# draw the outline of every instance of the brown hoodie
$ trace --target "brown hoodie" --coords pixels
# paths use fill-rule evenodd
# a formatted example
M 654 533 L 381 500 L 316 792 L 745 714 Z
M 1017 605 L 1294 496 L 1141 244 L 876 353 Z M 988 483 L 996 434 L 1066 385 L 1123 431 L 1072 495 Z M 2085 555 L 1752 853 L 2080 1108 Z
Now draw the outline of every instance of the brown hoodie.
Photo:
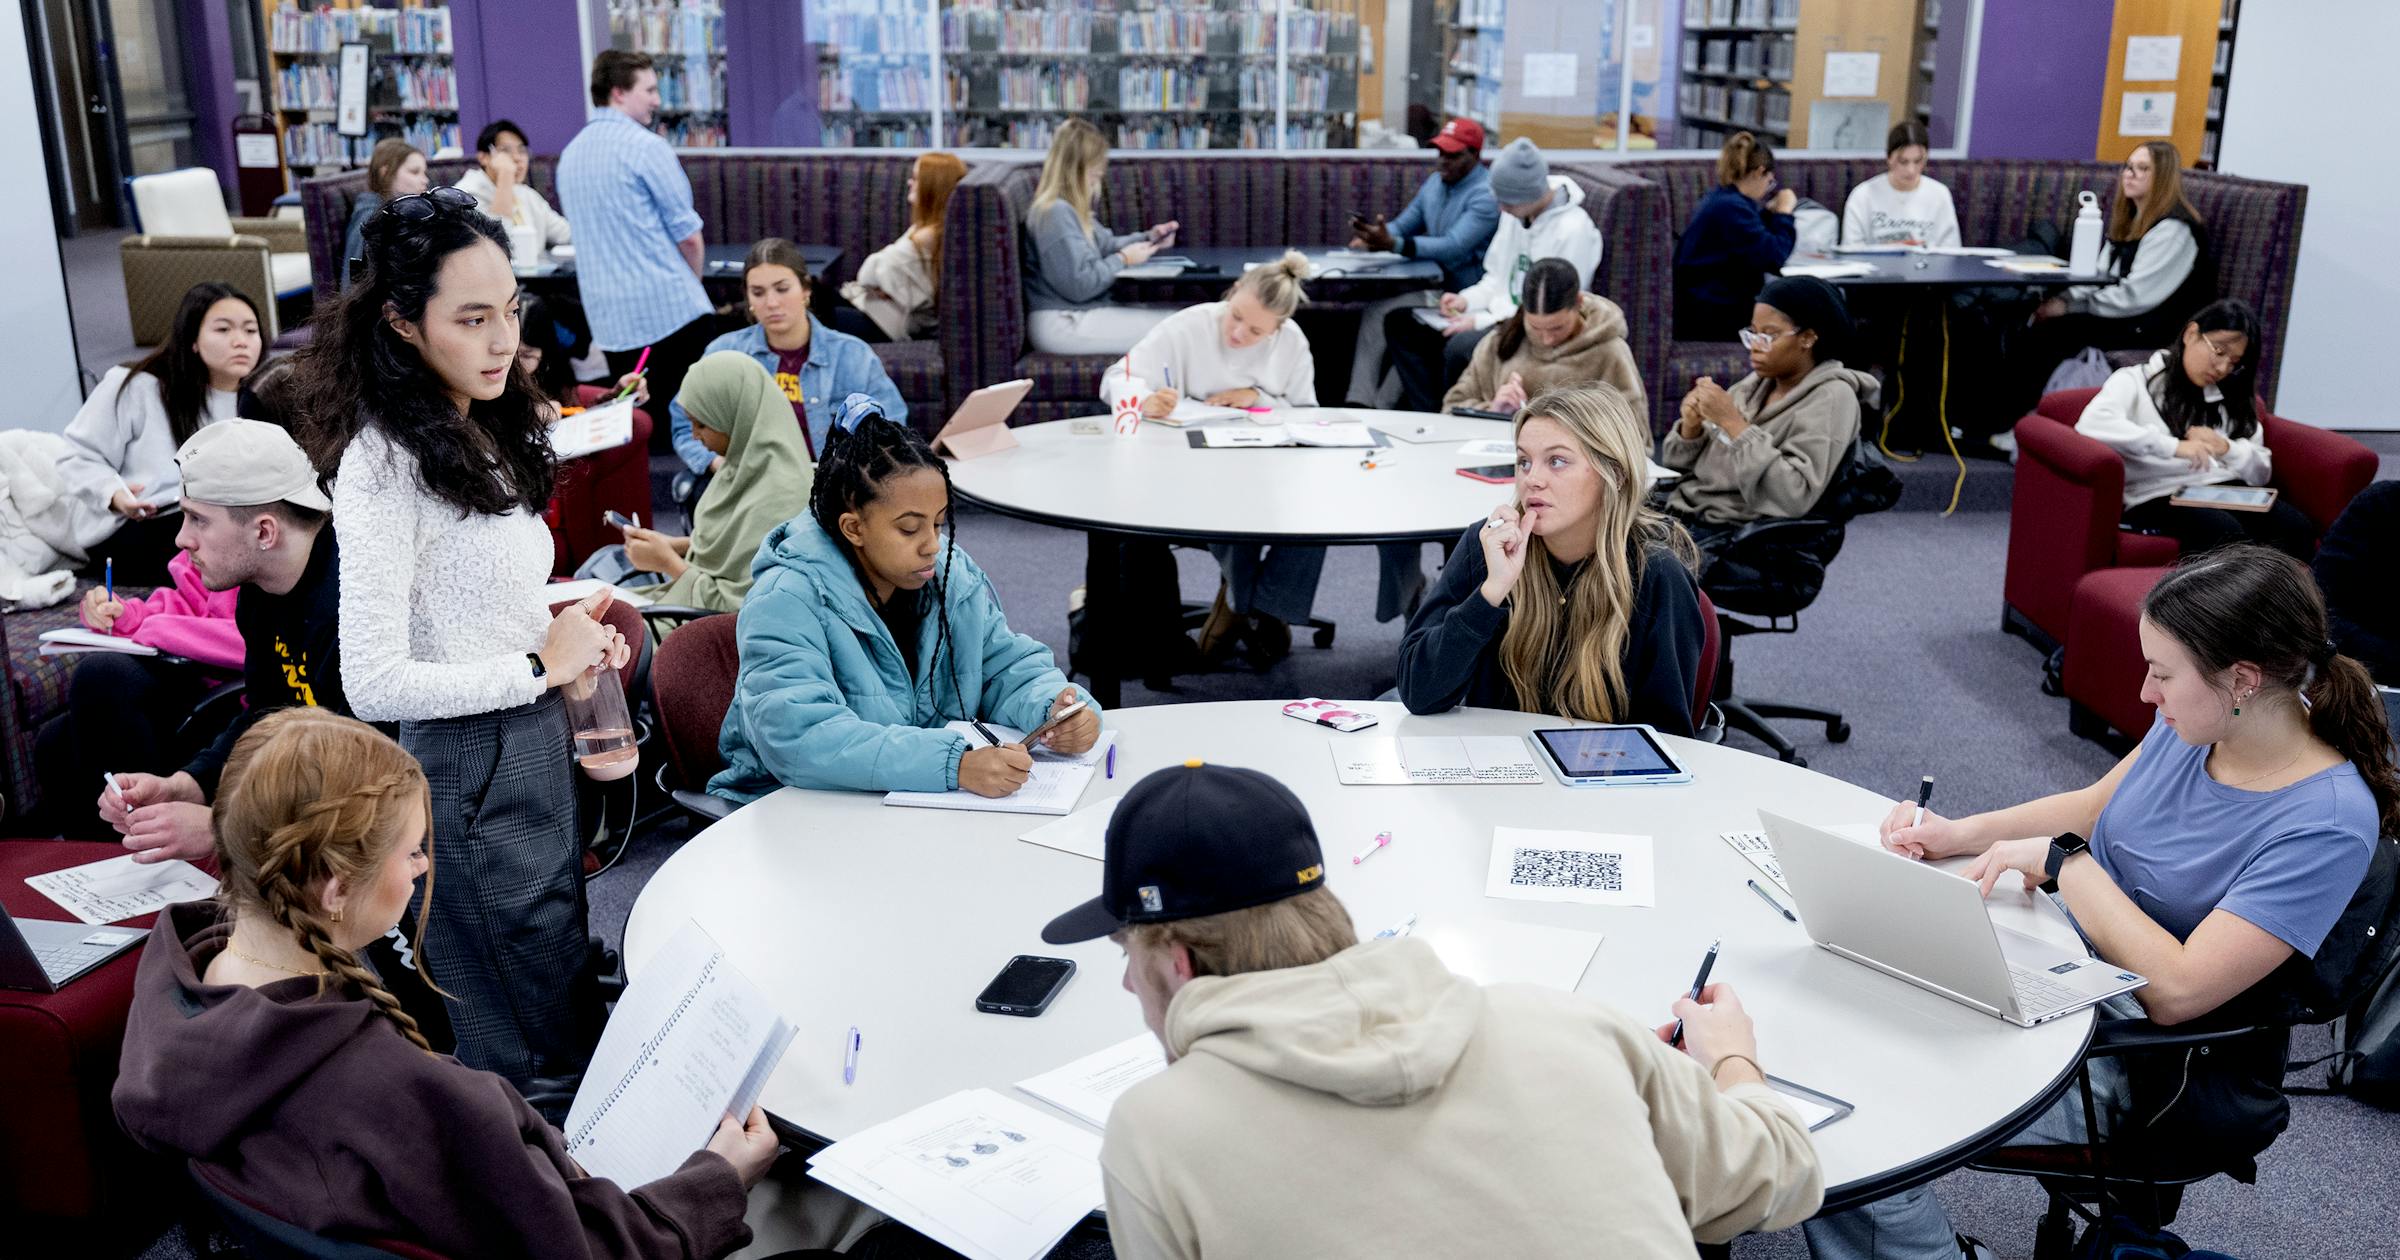
M 1846 368 L 1838 359 L 1819 363 L 1779 401 L 1768 402 L 1774 383 L 1752 372 L 1726 390 L 1750 424 L 1737 439 L 1723 440 L 1719 430 L 1706 426 L 1698 438 L 1685 439 L 1673 428 L 1662 437 L 1658 460 L 1665 467 L 1688 474 L 1671 492 L 1667 505 L 1673 514 L 1719 524 L 1745 523 L 1766 518 L 1786 519 L 1804 516 L 1821 497 L 1860 431 L 1862 407 L 1875 404 L 1881 383 L 1870 374 Z
M 364 998 L 336 990 L 317 994 L 315 978 L 295 978 L 257 988 L 206 984 L 199 979 L 231 933 L 230 917 L 213 901 L 172 906 L 159 917 L 140 961 L 114 1096 L 116 1114 L 128 1134 L 146 1149 L 199 1161 L 217 1183 L 275 1216 L 321 1236 L 404 1239 L 450 1256 L 714 1258 L 747 1244 L 746 1195 L 730 1164 L 713 1152 L 695 1152 L 675 1173 L 630 1192 L 586 1174 L 566 1155 L 562 1137 L 499 1077 L 417 1049 Z
M 1486 406 L 1512 373 L 1521 374 L 1526 395 L 1529 400 L 1550 389 L 1597 383 L 1610 384 L 1626 395 L 1637 416 L 1648 416 L 1646 396 L 1635 362 L 1625 340 L 1628 324 L 1622 309 L 1608 299 L 1586 292 L 1581 297 L 1582 330 L 1556 347 L 1541 347 L 1531 335 L 1524 337 L 1515 354 L 1502 361 L 1497 352 L 1504 330 L 1496 328 L 1478 344 L 1467 370 L 1443 397 L 1443 408 Z

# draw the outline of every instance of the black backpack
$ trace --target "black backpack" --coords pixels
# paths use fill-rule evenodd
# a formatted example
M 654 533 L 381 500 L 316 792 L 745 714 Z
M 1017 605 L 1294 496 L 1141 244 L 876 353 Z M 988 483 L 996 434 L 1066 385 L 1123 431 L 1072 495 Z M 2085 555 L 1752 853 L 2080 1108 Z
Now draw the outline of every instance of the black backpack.
M 2400 888 L 2400 838 L 2380 838 L 2364 882 L 2314 960 L 2291 959 L 2277 974 L 2294 970 L 2285 1001 L 2296 1023 L 2336 1021 L 2336 1052 L 2324 1059 L 2288 1065 L 2294 1070 L 2328 1062 L 2328 1087 L 2292 1087 L 2288 1093 L 2342 1093 L 2385 1109 L 2400 1110 Z M 2294 972 L 2295 963 L 2310 964 Z

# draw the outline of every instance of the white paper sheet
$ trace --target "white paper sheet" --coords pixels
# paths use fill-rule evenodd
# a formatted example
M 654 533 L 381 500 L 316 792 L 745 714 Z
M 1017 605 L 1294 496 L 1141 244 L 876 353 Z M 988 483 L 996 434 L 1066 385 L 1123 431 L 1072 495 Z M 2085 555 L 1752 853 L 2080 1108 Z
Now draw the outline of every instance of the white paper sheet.
M 2161 92 L 2127 91 L 2122 94 L 2118 135 L 2133 137 L 2163 137 L 2173 135 L 2177 94 L 2171 91 Z
M 1597 905 L 1646 906 L 1655 905 L 1655 872 L 1651 836 L 1610 834 L 1495 827 L 1487 880 L 1487 896 L 1528 900 L 1572 902 Z
M 1746 831 L 1721 832 L 1721 838 L 1754 867 L 1788 895 L 1790 888 L 1768 836 L 1760 832 Z
M 1876 274 L 1878 269 L 1872 264 L 1860 262 L 1821 262 L 1817 263 L 1786 263 L 1782 269 L 1782 275 L 1796 277 L 1811 277 L 1829 280 L 1833 279 L 1863 277 Z
M 25 882 L 86 924 L 109 924 L 158 911 L 168 905 L 205 898 L 217 892 L 218 882 L 190 863 L 176 859 L 146 864 L 136 863 L 131 853 L 78 866 L 27 877 Z
M 2128 36 L 2126 43 L 2123 78 L 2127 83 L 2173 81 L 2179 78 L 2182 38 L 2179 34 L 2159 36 Z
M 1068 815 L 1101 767 L 1105 755 L 1116 739 L 1116 732 L 1104 730 L 1092 748 L 1079 756 L 1067 756 L 1041 746 L 1032 751 L 1033 766 L 1028 781 L 1009 797 L 987 798 L 962 789 L 938 793 L 893 791 L 884 796 L 884 805 L 1030 814 Z M 967 738 L 970 749 L 988 746 L 972 723 L 954 721 L 947 726 Z M 1025 732 L 997 723 L 983 724 L 1003 743 L 1020 743 Z
M 577 414 L 565 416 L 549 428 L 549 437 L 556 458 L 561 461 L 596 452 L 621 447 L 632 440 L 634 399 L 627 397 L 587 408 Z
M 1123 1042 L 1078 1059 L 1062 1067 L 1017 1083 L 1016 1088 L 1099 1129 L 1105 1129 L 1114 1101 L 1133 1086 L 1166 1069 L 1164 1053 L 1156 1037 L 1146 1031 Z
M 809 1160 L 810 1174 L 963 1254 L 983 1260 L 1035 1260 L 1103 1200 L 1098 1164 L 1100 1137 L 987 1089 L 955 1093 L 823 1149 Z
M 1340 781 L 1348 785 L 1448 784 L 1529 784 L 1545 782 L 1547 778 L 1522 737 L 1491 736 L 1483 737 L 1413 737 L 1328 741 Z
M 67 627 L 43 632 L 38 636 L 40 655 L 59 655 L 95 651 L 154 657 L 159 652 L 156 647 L 135 642 L 129 639 L 80 628 Z
M 1249 421 L 1255 418 L 1255 414 L 1241 409 L 1208 404 L 1195 398 L 1180 397 L 1176 405 L 1166 418 L 1166 422 L 1179 426 L 1185 424 L 1215 420 L 1234 420 Z
M 580 601 L 605 588 L 612 591 L 612 600 L 636 607 L 647 607 L 656 601 L 651 598 L 596 579 L 575 579 L 567 581 L 552 583 L 544 587 L 542 593 L 547 603 L 554 605 L 569 601 Z
M 1871 97 L 1877 95 L 1880 69 L 1880 52 L 1830 51 L 1825 54 L 1824 80 L 1820 95 L 1827 97 Z
M 1282 424 L 1255 425 L 1227 425 L 1219 424 L 1200 429 L 1204 446 L 1217 449 L 1236 448 L 1264 448 L 1293 445 L 1292 437 Z
M 1799 1114 L 1805 1129 L 1812 1130 L 1838 1116 L 1836 1109 L 1807 1096 L 1782 1087 L 1784 1083 L 1769 1079 L 1768 1085 L 1780 1099 L 1790 1106 Z
M 1513 463 L 1517 454 L 1513 440 L 1508 439 L 1479 439 L 1462 444 L 1456 453 L 1460 459 L 1495 460 Z
M 1579 59 L 1577 54 L 1569 52 L 1528 52 L 1523 55 L 1521 62 L 1522 78 L 1521 94 L 1527 99 L 1550 99 L 1575 96 Z
M 1602 933 L 1495 919 L 1470 919 L 1418 927 L 1412 934 L 1429 942 L 1448 969 L 1482 984 L 1525 983 L 1570 992 L 1575 991 L 1603 941 Z
M 1019 840 L 1098 861 L 1104 860 L 1106 829 L 1122 796 L 1111 798 L 1021 834 Z
M 574 1099 L 564 1129 L 566 1149 L 585 1170 L 631 1189 L 672 1173 L 714 1133 L 724 1115 L 746 1116 L 795 1033 L 763 992 L 738 972 L 704 930 L 689 921 L 642 968 L 618 1002 Z
M 1412 309 L 1411 314 L 1418 322 L 1438 331 L 1444 329 L 1451 317 L 1435 307 L 1418 307 Z

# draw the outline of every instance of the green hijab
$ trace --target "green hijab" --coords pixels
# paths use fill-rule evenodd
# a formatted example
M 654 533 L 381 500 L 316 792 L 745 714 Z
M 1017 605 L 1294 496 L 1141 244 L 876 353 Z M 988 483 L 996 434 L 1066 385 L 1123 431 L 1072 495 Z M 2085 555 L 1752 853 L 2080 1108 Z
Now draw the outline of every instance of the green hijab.
M 770 529 L 806 512 L 815 469 L 793 408 L 766 369 L 742 352 L 722 351 L 705 356 L 687 372 L 677 399 L 694 423 L 728 435 L 725 460 L 695 508 L 688 570 L 655 594 L 657 600 L 726 611 L 738 611 L 752 583 L 752 561 Z

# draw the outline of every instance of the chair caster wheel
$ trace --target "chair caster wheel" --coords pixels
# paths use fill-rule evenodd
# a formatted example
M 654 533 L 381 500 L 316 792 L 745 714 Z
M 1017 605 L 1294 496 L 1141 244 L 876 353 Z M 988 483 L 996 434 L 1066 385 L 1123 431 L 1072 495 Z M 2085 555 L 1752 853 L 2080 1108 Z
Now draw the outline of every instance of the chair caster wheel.
M 1852 732 L 1849 724 L 1843 720 L 1837 719 L 1826 724 L 1826 738 L 1833 743 L 1845 743 L 1850 737 Z
M 1322 650 L 1332 648 L 1335 638 L 1335 628 L 1331 626 L 1315 629 L 1312 637 L 1312 641 L 1315 648 Z
M 1803 768 L 1807 766 L 1805 758 L 1796 750 L 1779 753 L 1779 760 L 1787 764 Z

